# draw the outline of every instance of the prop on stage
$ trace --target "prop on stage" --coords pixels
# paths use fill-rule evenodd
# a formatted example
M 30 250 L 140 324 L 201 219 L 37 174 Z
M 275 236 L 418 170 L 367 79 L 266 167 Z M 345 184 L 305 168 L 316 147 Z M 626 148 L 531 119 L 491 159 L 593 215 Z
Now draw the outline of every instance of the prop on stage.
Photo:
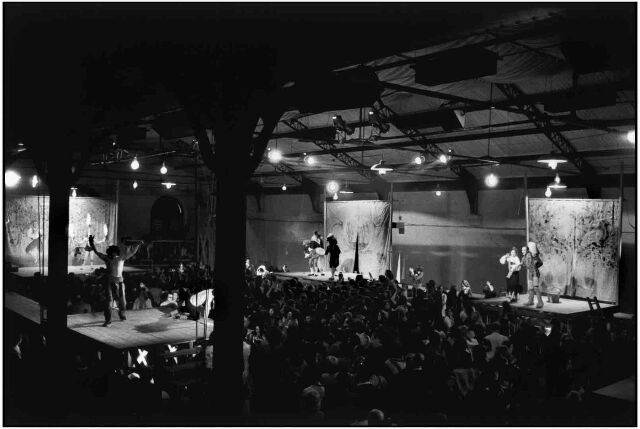
M 49 211 L 49 198 L 33 196 L 7 196 L 5 210 L 5 247 L 7 254 L 6 258 L 12 263 L 21 267 L 46 267 L 48 263 Z M 115 244 L 116 240 L 113 236 L 115 229 L 115 217 L 117 206 L 113 201 L 103 199 L 78 197 L 69 199 L 70 208 L 68 232 L 69 243 L 68 266 L 92 265 L 100 262 L 96 255 L 88 251 L 88 236 L 93 234 L 96 238 L 96 245 L 99 251 L 104 252 L 109 244 Z
M 541 285 L 543 290 L 551 294 L 561 294 L 573 297 L 596 297 L 601 301 L 618 302 L 621 212 L 621 200 L 537 199 L 528 199 L 527 224 L 528 241 L 536 241 L 544 262 L 544 268 L 541 272 Z
M 356 258 L 356 246 L 358 250 L 358 267 L 360 272 L 366 273 L 370 272 L 378 275 L 383 274 L 391 266 L 391 203 L 386 201 L 366 201 L 345 201 L 327 202 L 325 221 L 327 235 L 332 233 L 336 238 L 341 250 L 339 271 L 346 272 L 353 272 Z

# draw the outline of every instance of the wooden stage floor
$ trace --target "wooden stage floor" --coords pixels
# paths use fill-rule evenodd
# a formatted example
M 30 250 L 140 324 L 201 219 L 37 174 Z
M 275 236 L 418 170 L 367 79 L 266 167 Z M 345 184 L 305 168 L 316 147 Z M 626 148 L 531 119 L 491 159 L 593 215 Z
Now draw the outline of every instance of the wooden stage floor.
M 73 273 L 79 276 L 92 274 L 97 269 L 101 268 L 105 268 L 105 264 L 95 264 L 97 265 L 68 266 L 68 272 Z M 20 277 L 33 277 L 34 273 L 42 271 L 39 267 L 20 267 L 17 272 L 12 273 Z M 146 272 L 147 270 L 126 266 L 124 268 L 124 272 L 129 274 L 133 274 L 142 273 Z M 48 268 L 49 267 L 45 266 L 43 275 L 45 276 L 48 275 Z
M 316 275 L 311 275 L 312 273 L 308 272 L 289 272 L 285 273 L 281 272 L 274 272 L 275 277 L 281 280 L 285 280 L 295 278 L 302 282 L 309 282 L 330 283 L 331 272 L 329 270 L 328 272 L 314 273 Z M 358 274 L 354 273 L 343 273 L 346 282 L 350 279 L 355 279 Z M 336 271 L 335 279 L 337 280 L 337 273 Z
M 534 306 L 526 306 L 527 297 L 521 296 L 517 303 L 511 303 L 511 307 L 518 313 L 539 317 L 559 317 L 564 318 L 587 314 L 589 313 L 589 306 L 586 300 L 573 299 L 560 297 L 560 303 L 546 303 L 546 296 L 543 296 L 544 302 L 544 306 L 539 309 Z M 487 299 L 477 299 L 472 302 L 485 306 L 490 307 L 500 308 L 503 302 L 507 300 L 506 296 Z M 617 305 L 600 303 L 601 310 L 609 311 L 617 307 Z
M 116 311 L 111 312 L 113 316 L 111 327 L 103 327 L 104 317 L 103 312 L 68 315 L 67 320 L 67 326 L 70 331 L 100 344 L 117 350 L 121 350 L 146 346 L 183 343 L 205 338 L 205 325 L 202 319 L 197 322 L 192 320 L 176 319 L 168 316 L 168 310 L 157 308 L 142 310 L 130 310 L 126 312 L 127 321 L 120 321 Z M 40 325 L 40 308 L 37 302 L 13 292 L 6 292 L 4 296 L 4 308 L 35 323 Z M 207 322 L 207 338 L 213 330 L 214 323 L 210 318 Z

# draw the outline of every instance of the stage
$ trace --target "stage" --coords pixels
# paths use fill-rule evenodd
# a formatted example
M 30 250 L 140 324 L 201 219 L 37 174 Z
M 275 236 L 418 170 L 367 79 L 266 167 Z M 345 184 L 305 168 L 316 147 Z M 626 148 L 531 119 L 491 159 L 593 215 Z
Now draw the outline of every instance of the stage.
M 203 320 L 196 321 L 184 319 L 176 319 L 169 316 L 170 310 L 163 308 L 154 308 L 143 310 L 130 310 L 126 312 L 127 321 L 120 321 L 116 310 L 112 311 L 113 315 L 111 327 L 103 327 L 104 317 L 103 312 L 67 315 L 67 328 L 73 333 L 112 349 L 120 350 L 157 345 L 174 344 L 184 343 L 205 338 L 205 325 Z M 4 296 L 4 304 L 6 309 L 36 324 L 40 324 L 40 307 L 37 302 L 13 292 L 7 292 Z M 207 338 L 211 333 L 215 323 L 209 319 L 206 328 Z
M 546 303 L 547 297 L 543 295 L 544 305 L 542 308 L 536 308 L 535 305 L 531 306 L 524 305 L 528 300 L 527 296 L 521 295 L 517 303 L 510 303 L 516 314 L 533 317 L 546 318 L 569 318 L 586 315 L 590 310 L 587 300 L 574 299 L 561 297 L 559 303 Z M 488 309 L 501 310 L 503 301 L 508 301 L 506 297 L 489 298 L 488 300 L 483 298 L 474 300 L 474 304 L 480 305 Z M 600 306 L 603 311 L 611 311 L 618 307 L 616 305 L 600 303 Z M 537 298 L 533 301 L 537 304 Z
M 73 273 L 79 276 L 91 275 L 96 269 L 105 268 L 105 264 L 98 264 L 96 265 L 68 266 L 68 273 Z M 20 267 L 17 272 L 12 273 L 20 277 L 32 277 L 37 272 L 41 272 L 40 267 Z M 131 267 L 125 265 L 124 269 L 124 273 L 131 274 L 140 274 L 146 272 L 147 270 Z M 49 267 L 45 266 L 43 275 L 47 276 Z
M 277 279 L 282 280 L 288 280 L 294 278 L 303 283 L 307 282 L 322 283 L 332 283 L 331 278 L 331 271 L 318 273 L 302 272 L 274 272 L 272 273 Z M 356 273 L 343 273 L 345 283 L 351 279 L 355 280 L 358 274 Z M 337 282 L 338 277 L 338 273 L 337 270 L 334 278 Z

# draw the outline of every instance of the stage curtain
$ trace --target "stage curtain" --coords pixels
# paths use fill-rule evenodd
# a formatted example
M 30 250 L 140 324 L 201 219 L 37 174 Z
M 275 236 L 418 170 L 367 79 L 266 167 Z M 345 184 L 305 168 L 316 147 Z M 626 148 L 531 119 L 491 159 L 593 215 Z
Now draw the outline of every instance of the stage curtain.
M 541 283 L 544 291 L 576 297 L 596 297 L 602 301 L 618 302 L 620 231 L 621 213 L 619 200 L 591 200 L 529 199 L 528 224 L 529 240 L 537 243 L 544 264 L 541 268 Z
M 369 272 L 375 276 L 382 274 L 390 267 L 391 245 L 390 223 L 391 207 L 390 202 L 380 201 L 367 201 L 328 202 L 326 210 L 326 234 L 333 233 L 341 250 L 339 271 L 348 272 L 353 272 L 355 260 L 356 242 L 358 246 L 358 259 L 359 271 L 366 276 Z

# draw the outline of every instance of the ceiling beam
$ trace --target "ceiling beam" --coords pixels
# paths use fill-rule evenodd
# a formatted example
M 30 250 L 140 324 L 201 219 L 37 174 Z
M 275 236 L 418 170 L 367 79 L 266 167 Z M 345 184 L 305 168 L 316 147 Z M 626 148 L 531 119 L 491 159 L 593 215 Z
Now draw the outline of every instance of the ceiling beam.
M 566 137 L 561 134 L 560 130 L 552 124 L 547 116 L 536 105 L 517 102 L 518 106 L 537 128 L 542 131 L 557 149 L 565 156 L 583 173 L 588 184 L 587 189 L 590 198 L 599 198 L 601 194 L 601 185 L 599 184 L 597 172 L 577 151 Z M 524 92 L 515 84 L 495 84 L 508 99 L 515 100 L 524 96 Z

